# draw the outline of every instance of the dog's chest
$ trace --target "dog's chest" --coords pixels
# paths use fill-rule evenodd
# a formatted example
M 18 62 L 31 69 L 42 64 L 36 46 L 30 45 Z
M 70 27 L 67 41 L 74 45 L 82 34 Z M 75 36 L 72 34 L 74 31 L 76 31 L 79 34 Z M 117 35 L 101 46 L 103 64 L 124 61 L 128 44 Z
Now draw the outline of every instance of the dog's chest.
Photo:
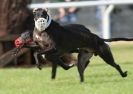
M 47 51 L 52 49 L 55 48 L 55 43 L 54 42 L 46 32 L 43 32 L 39 34 L 38 32 L 33 32 L 33 41 L 35 41 L 43 50 Z

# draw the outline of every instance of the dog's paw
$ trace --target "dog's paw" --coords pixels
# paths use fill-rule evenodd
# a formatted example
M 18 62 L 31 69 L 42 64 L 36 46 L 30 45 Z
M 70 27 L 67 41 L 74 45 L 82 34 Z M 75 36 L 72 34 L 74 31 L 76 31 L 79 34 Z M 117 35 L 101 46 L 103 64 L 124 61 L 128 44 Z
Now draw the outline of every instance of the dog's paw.
M 51 80 L 55 80 L 55 76 L 53 76 L 52 75 Z
M 125 71 L 122 75 L 122 77 L 127 77 L 127 71 Z
M 42 67 L 41 66 L 37 66 L 38 69 L 41 70 L 42 70 Z
M 69 64 L 69 66 L 70 68 L 74 66 L 74 64 Z

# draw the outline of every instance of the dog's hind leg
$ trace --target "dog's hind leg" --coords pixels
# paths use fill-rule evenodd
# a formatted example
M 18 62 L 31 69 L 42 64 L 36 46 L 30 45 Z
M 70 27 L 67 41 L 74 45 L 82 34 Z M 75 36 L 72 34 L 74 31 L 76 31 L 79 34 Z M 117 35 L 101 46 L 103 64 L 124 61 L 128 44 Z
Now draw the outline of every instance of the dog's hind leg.
M 56 77 L 57 65 L 57 63 L 56 62 L 52 62 L 52 70 L 51 79 L 55 79 Z
M 80 78 L 80 82 L 84 82 L 84 73 L 85 69 L 89 63 L 90 61 L 88 60 L 92 57 L 93 53 L 92 52 L 90 53 L 85 51 L 81 51 L 78 56 L 78 61 L 77 66 Z
M 127 75 L 127 71 L 123 72 L 121 68 L 118 64 L 115 63 L 113 56 L 109 47 L 107 44 L 102 44 L 104 45 L 101 45 L 99 49 L 98 54 L 106 63 L 112 66 L 117 69 L 117 70 L 120 74 L 122 77 L 126 77 Z

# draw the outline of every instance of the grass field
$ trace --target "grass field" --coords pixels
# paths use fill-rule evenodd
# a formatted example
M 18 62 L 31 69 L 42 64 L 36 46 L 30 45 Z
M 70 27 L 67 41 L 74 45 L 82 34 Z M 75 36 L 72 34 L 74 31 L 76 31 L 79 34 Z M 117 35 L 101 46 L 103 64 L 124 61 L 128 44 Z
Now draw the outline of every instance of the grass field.
M 117 63 L 121 65 L 122 69 L 128 71 L 128 77 L 123 79 L 120 76 L 116 70 L 103 62 L 99 57 L 93 57 L 91 60 L 90 66 L 86 69 L 85 74 L 85 82 L 80 84 L 77 69 L 76 67 L 66 71 L 61 68 L 58 68 L 57 79 L 53 80 L 50 79 L 51 73 L 51 68 L 45 68 L 41 71 L 35 68 L 12 68 L 0 69 L 0 94 L 132 94 L 133 86 L 133 43 L 129 43 L 131 44 L 126 44 L 112 45 L 111 48 L 115 59 Z

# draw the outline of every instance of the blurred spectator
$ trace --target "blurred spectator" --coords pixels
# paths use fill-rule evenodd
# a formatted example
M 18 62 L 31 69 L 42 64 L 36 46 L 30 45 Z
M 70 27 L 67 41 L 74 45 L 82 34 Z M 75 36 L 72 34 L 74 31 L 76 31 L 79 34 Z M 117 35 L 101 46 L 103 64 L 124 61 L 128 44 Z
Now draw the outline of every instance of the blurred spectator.
M 55 16 L 55 20 L 65 23 L 68 22 L 72 23 L 77 21 L 77 13 L 79 10 L 80 9 L 75 7 L 65 8 L 62 7 L 58 9 L 59 15 Z M 67 2 L 74 1 L 78 1 L 76 0 L 58 0 L 61 1 Z
M 129 7 L 128 5 L 129 9 L 133 10 L 133 5 L 129 5 Z

